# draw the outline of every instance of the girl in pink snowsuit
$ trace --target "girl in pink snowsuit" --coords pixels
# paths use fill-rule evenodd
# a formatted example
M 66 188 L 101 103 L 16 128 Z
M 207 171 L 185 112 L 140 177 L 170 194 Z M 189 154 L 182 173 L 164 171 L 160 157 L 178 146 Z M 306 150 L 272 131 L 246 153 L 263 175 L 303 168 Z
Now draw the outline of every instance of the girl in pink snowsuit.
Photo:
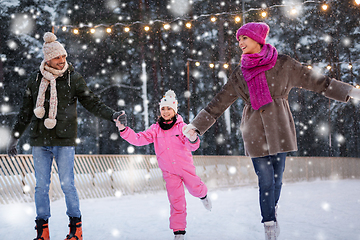
M 126 126 L 126 115 L 120 115 L 115 125 L 119 128 L 121 137 L 130 143 L 137 146 L 141 146 L 154 143 L 155 152 L 157 157 L 159 167 L 162 171 L 166 186 L 168 197 L 170 204 L 170 227 L 173 231 L 175 235 L 175 239 L 184 239 L 186 224 L 186 204 L 185 193 L 183 183 L 184 183 L 190 194 L 201 199 L 206 209 L 211 210 L 211 204 L 210 200 L 207 196 L 207 187 L 196 174 L 191 151 L 197 150 L 200 144 L 200 140 L 196 133 L 186 138 L 182 132 L 182 128 L 186 125 L 181 117 L 177 112 L 177 102 L 175 93 L 170 89 L 161 100 L 159 104 L 161 115 L 157 123 L 151 125 L 149 129 L 142 132 L 136 133 L 130 128 Z

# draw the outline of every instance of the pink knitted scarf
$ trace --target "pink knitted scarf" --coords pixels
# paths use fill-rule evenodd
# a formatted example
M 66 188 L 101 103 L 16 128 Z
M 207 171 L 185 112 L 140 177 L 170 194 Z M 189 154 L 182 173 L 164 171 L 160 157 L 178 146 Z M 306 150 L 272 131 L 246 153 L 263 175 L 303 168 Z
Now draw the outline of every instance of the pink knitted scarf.
M 34 113 L 37 118 L 42 119 L 45 114 L 44 101 L 45 103 L 45 94 L 48 87 L 50 85 L 49 113 L 49 117 L 44 120 L 44 124 L 46 128 L 51 129 L 55 127 L 56 123 L 57 108 L 58 102 L 56 86 L 56 79 L 64 74 L 68 67 L 68 63 L 66 61 L 64 68 L 61 70 L 54 69 L 47 65 L 46 64 L 45 60 L 41 62 L 40 70 L 43 77 L 40 84 L 36 104 L 36 108 L 34 109 Z
M 272 100 L 267 81 L 265 74 L 265 70 L 266 71 L 274 67 L 276 63 L 278 54 L 276 48 L 269 44 L 264 44 L 260 53 L 250 54 L 243 54 L 241 61 L 241 69 L 249 90 L 250 98 L 251 105 L 253 109 L 257 110 L 268 103 L 272 102 Z

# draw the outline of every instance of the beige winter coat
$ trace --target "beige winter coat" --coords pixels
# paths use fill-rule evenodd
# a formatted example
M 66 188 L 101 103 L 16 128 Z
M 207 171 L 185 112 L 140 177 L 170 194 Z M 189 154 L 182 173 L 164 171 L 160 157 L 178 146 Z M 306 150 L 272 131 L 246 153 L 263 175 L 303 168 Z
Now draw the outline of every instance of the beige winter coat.
M 286 55 L 279 55 L 275 66 L 271 69 L 265 72 L 270 92 L 273 99 L 273 102 L 264 106 L 258 110 L 251 108 L 248 88 L 242 74 L 240 66 L 235 69 L 229 80 L 205 108 L 201 110 L 191 123 L 195 126 L 201 135 L 205 133 L 231 104 L 241 97 L 246 104 L 243 111 L 240 129 L 243 137 L 246 155 L 253 157 L 259 157 L 273 155 L 282 152 L 297 151 L 296 131 L 293 118 L 289 106 L 288 100 L 288 95 L 291 89 L 295 87 L 307 89 L 324 95 L 325 97 L 344 102 L 349 100 L 348 92 L 354 87 L 346 83 L 318 74 Z

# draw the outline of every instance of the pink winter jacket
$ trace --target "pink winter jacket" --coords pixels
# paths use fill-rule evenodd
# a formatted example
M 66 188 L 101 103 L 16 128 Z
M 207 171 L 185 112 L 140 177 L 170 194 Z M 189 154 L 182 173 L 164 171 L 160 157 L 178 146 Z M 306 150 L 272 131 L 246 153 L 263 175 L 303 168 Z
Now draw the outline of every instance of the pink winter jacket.
M 182 117 L 179 115 L 177 115 L 177 121 L 171 129 L 167 130 L 163 130 L 158 123 L 151 125 L 150 128 L 143 132 L 135 133 L 131 128 L 127 127 L 124 131 L 120 132 L 120 136 L 131 144 L 136 146 L 140 146 L 147 145 L 151 143 L 154 143 L 155 152 L 157 157 L 159 168 L 163 171 L 167 171 L 171 173 L 176 173 L 177 169 L 186 167 L 188 165 L 193 165 L 193 158 L 191 152 L 197 150 L 200 144 L 199 137 L 194 143 L 190 142 L 188 138 L 184 136 L 182 132 L 182 128 L 185 124 Z

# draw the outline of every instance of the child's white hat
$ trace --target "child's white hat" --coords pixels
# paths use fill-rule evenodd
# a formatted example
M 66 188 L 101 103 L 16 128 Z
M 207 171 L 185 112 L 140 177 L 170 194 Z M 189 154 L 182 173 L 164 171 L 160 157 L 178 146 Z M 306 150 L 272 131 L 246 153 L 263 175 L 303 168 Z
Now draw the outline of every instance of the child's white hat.
M 178 107 L 177 108 L 178 103 L 175 92 L 172 90 L 168 90 L 165 94 L 161 100 L 159 104 L 160 105 L 160 109 L 165 106 L 171 107 L 175 112 L 176 113 L 177 113 Z

